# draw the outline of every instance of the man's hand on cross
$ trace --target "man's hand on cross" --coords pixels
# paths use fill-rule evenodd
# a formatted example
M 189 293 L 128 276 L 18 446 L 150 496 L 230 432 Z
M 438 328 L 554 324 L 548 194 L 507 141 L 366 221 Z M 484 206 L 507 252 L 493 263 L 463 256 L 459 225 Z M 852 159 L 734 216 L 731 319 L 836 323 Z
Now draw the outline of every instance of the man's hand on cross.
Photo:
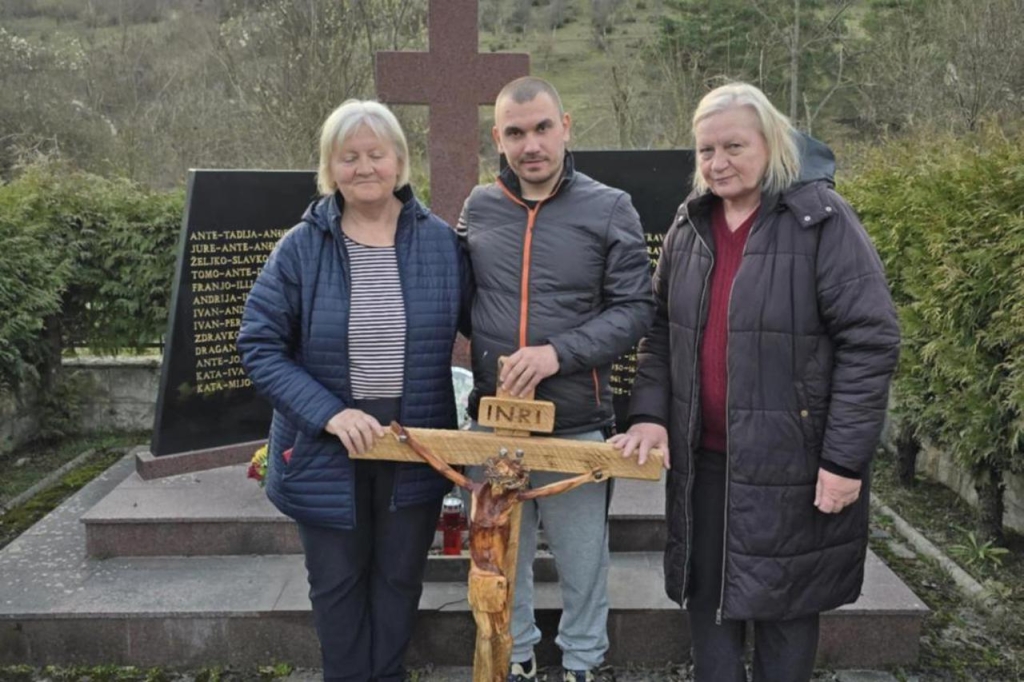
M 353 408 L 348 408 L 338 413 L 327 423 L 325 430 L 329 433 L 338 437 L 348 452 L 362 455 L 371 449 L 376 439 L 385 436 L 385 430 L 374 417 L 360 410 Z
M 559 371 L 559 360 L 554 347 L 549 344 L 541 346 L 529 346 L 521 348 L 507 358 L 502 365 L 499 376 L 499 381 L 507 392 L 513 397 L 519 397 L 530 396 L 540 382 Z
M 643 466 L 654 449 L 660 450 L 663 468 L 670 469 L 670 462 L 668 444 L 668 434 L 665 427 L 654 423 L 636 423 L 626 433 L 614 435 L 608 442 L 621 450 L 624 458 L 629 458 L 636 450 L 638 454 L 637 464 Z

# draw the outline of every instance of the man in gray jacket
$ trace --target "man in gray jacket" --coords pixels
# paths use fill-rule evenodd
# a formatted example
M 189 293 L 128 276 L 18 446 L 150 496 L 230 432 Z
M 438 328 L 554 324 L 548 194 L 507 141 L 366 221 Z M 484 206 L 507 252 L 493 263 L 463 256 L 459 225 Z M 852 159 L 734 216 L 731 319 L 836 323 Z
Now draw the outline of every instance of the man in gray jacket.
M 470 256 L 477 286 L 473 312 L 472 360 L 475 384 L 468 411 L 475 420 L 481 396 L 494 395 L 499 382 L 517 397 L 536 389 L 536 398 L 556 403 L 555 436 L 602 441 L 614 425 L 610 379 L 612 361 L 632 348 L 649 328 L 654 312 L 648 256 L 640 221 L 628 195 L 574 170 L 572 156 L 566 149 L 572 122 L 553 86 L 539 78 L 524 77 L 507 84 L 496 99 L 493 139 L 509 164 L 494 183 L 476 187 L 466 201 L 457 227 Z M 536 671 L 533 649 L 542 636 L 533 619 L 533 566 L 538 525 L 541 520 L 558 569 L 563 599 L 563 612 L 556 641 L 563 653 L 564 681 L 591 680 L 607 649 L 608 482 L 580 487 L 570 493 L 524 503 L 512 623 L 513 650 L 509 682 L 535 679 Z M 532 472 L 530 485 L 541 486 L 566 476 L 556 473 Z M 499 375 L 496 359 L 509 356 Z

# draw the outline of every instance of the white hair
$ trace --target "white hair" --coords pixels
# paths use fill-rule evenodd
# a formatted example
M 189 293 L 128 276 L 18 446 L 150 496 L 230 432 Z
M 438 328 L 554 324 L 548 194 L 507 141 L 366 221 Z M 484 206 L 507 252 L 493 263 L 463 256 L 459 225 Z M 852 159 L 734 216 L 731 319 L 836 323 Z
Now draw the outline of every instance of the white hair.
M 747 83 L 731 83 L 714 89 L 702 98 L 693 116 L 692 129 L 696 135 L 697 124 L 709 117 L 735 107 L 748 107 L 755 113 L 760 123 L 760 132 L 765 140 L 769 158 L 765 176 L 762 180 L 762 191 L 772 194 L 781 192 L 796 182 L 800 174 L 800 161 L 795 130 L 789 119 L 772 104 L 760 89 Z M 710 189 L 707 181 L 699 171 L 694 173 L 693 184 L 695 191 L 704 192 Z
M 395 190 L 409 184 L 408 144 L 402 128 L 394 114 L 383 104 L 370 100 L 349 99 L 333 111 L 324 122 L 321 128 L 317 182 L 320 193 L 325 196 L 332 194 L 336 188 L 330 169 L 330 162 L 335 149 L 362 127 L 369 128 L 380 140 L 389 142 L 394 148 L 399 164 L 399 172 Z

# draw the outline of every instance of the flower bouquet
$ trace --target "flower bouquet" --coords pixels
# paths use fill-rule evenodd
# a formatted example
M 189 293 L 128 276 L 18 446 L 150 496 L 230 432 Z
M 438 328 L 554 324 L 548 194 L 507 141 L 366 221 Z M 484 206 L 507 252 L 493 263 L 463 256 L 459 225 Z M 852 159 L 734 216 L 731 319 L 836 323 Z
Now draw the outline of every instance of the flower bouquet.
M 267 444 L 263 446 L 256 450 L 250 462 L 250 465 L 247 471 L 247 477 L 256 480 L 262 488 L 265 484 L 267 468 L 268 452 Z
M 266 444 L 255 451 L 247 471 L 247 477 L 256 480 L 261 487 L 265 487 L 268 464 L 268 448 Z M 282 453 L 282 457 L 285 464 L 289 463 L 292 455 L 292 449 L 290 448 Z

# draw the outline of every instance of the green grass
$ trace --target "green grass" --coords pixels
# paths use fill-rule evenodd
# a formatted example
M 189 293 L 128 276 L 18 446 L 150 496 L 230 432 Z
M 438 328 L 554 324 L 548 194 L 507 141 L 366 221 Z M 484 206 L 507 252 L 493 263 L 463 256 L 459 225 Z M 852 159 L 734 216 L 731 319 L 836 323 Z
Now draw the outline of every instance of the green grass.
M 9 453 L 0 455 L 0 469 L 5 473 L 0 479 L 0 504 L 3 504 L 29 488 L 45 476 L 89 449 L 100 451 L 116 447 L 126 447 L 148 442 L 150 437 L 149 432 L 107 432 L 71 438 L 54 443 L 32 443 L 24 445 Z M 24 460 L 20 467 L 17 462 Z
M 888 540 L 874 538 L 871 547 L 911 588 L 934 611 L 924 625 L 919 664 L 913 668 L 897 670 L 902 679 L 916 674 L 922 680 L 1024 680 L 1024 538 L 1008 531 L 1008 552 L 1000 569 L 989 566 L 961 566 L 980 581 L 998 581 L 1001 585 L 1003 616 L 993 616 L 980 610 L 959 592 L 952 580 L 935 562 L 922 557 L 912 560 L 901 559 L 891 552 Z M 914 487 L 905 489 L 897 484 L 894 463 L 888 455 L 880 455 L 875 465 L 874 490 L 885 503 L 938 546 L 948 556 L 955 559 L 951 548 L 965 541 L 964 533 L 956 528 L 972 528 L 975 513 L 958 495 L 941 485 L 919 477 Z M 894 538 L 900 537 L 888 518 L 874 513 L 873 526 L 885 530 Z
M 3 500 L 9 500 L 29 488 L 48 474 L 88 450 L 96 451 L 79 466 L 66 473 L 59 481 L 21 505 L 0 515 L 0 548 L 4 547 L 76 492 L 123 457 L 125 448 L 148 441 L 149 436 L 146 432 L 122 433 L 100 434 L 67 439 L 58 443 L 28 445 L 14 452 L 0 457 L 0 468 L 8 474 L 0 478 L 0 488 Z M 24 456 L 30 461 L 20 467 L 15 467 L 14 463 Z
M 184 671 L 168 670 L 161 668 L 141 668 L 130 666 L 103 665 L 99 666 L 46 666 L 39 669 L 24 665 L 0 667 L 0 679 L 4 682 L 239 682 L 268 681 L 287 677 L 292 670 L 291 666 L 280 665 L 238 669 L 215 667 Z
M 531 54 L 531 73 L 551 81 L 559 91 L 566 109 L 573 118 L 573 147 L 577 149 L 618 149 L 620 145 L 611 99 L 611 68 L 614 63 L 634 63 L 637 52 L 646 39 L 654 34 L 657 26 L 658 11 L 655 2 L 630 0 L 618 14 L 619 20 L 614 30 L 605 37 L 607 51 L 599 50 L 591 27 L 589 11 L 579 2 L 572 21 L 553 31 L 533 28 L 523 34 L 480 32 L 480 52 L 494 51 L 525 52 Z M 538 9 L 535 23 L 543 23 Z
M 906 489 L 897 483 L 894 462 L 886 455 L 876 462 L 873 484 L 875 490 L 888 506 L 923 533 L 949 556 L 956 561 L 956 552 L 950 552 L 951 547 L 966 543 L 966 530 L 974 529 L 976 513 L 963 499 L 945 486 L 918 475 L 914 487 Z M 979 581 L 994 580 L 1004 581 L 1013 591 L 1016 600 L 1024 607 L 1024 536 L 1007 529 L 1005 547 L 1010 551 L 1003 556 L 1001 568 L 989 564 L 971 565 L 958 561 L 964 569 Z
M 102 665 L 98 666 L 48 666 L 39 669 L 24 665 L 0 667 L 0 680 L 7 682 L 40 682 L 44 680 L 51 682 L 251 682 L 255 680 L 266 681 L 284 678 L 291 674 L 293 668 L 285 663 L 272 666 L 263 666 L 256 668 L 240 669 L 213 667 L 189 671 L 174 671 L 161 668 L 142 668 L 131 666 Z

